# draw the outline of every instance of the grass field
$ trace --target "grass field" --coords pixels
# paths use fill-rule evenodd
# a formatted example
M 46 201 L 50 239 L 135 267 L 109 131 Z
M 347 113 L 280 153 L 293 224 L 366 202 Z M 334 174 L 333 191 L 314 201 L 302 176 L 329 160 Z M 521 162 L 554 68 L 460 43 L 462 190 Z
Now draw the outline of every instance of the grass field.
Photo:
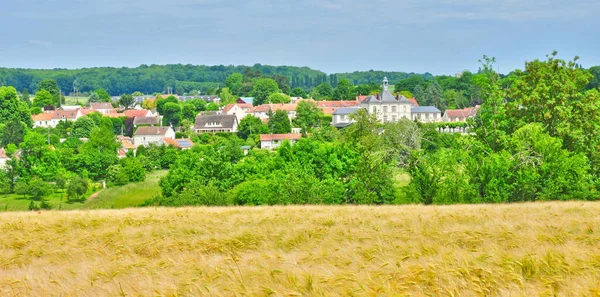
M 0 197 L 0 211 L 24 211 L 28 210 L 31 200 L 27 197 L 23 197 L 22 195 L 14 194 L 2 194 Z M 80 202 L 67 202 L 66 193 L 65 189 L 54 193 L 44 198 L 51 204 L 53 208 L 58 209 L 68 210 L 81 208 L 84 204 Z
M 87 105 L 89 98 L 87 97 L 79 96 L 78 98 L 74 96 L 65 96 L 65 102 L 62 103 L 65 105 L 77 105 L 78 101 L 79 103 L 79 105 Z
M 579 202 L 502 205 L 438 206 L 343 206 L 335 207 L 313 206 L 233 208 L 154 208 L 30 213 L 0 213 L 0 296 L 271 296 L 600 296 L 600 203 Z
M 156 171 L 148 174 L 144 182 L 134 183 L 119 187 L 115 187 L 104 190 L 95 198 L 88 201 L 82 208 L 89 209 L 119 209 L 139 206 L 147 200 L 160 193 L 159 181 L 161 177 L 165 175 L 169 171 L 163 170 L 165 171 Z

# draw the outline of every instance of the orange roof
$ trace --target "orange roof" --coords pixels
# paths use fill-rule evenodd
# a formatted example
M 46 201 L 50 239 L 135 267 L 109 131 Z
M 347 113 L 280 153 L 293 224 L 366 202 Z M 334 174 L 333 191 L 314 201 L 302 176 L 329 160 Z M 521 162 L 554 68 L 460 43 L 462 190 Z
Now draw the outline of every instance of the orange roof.
M 413 107 L 414 106 L 419 106 L 419 105 L 415 98 L 407 98 Z
M 322 108 L 333 107 L 346 107 L 355 106 L 359 104 L 360 102 L 355 100 L 352 100 L 348 101 L 316 101 L 318 107 Z
M 339 108 L 337 107 L 325 107 L 321 108 L 321 109 L 323 113 L 324 114 L 329 115 L 333 114 L 333 112 Z
M 479 108 L 479 104 L 475 107 L 470 107 L 462 109 L 447 109 L 445 112 L 445 116 L 451 118 L 465 118 L 473 116 L 476 114 Z
M 82 116 L 88 115 L 90 113 L 94 112 L 98 112 L 97 110 L 90 108 L 84 108 L 82 109 L 81 110 Z
M 116 118 L 122 117 L 126 116 L 122 113 L 111 112 L 111 113 L 102 114 L 103 117 Z
M 361 96 L 357 96 L 357 101 L 361 102 L 363 101 L 368 97 L 370 96 L 368 95 L 359 95 Z
M 32 120 L 35 121 L 46 121 L 51 120 L 53 116 L 53 112 L 44 112 L 36 115 L 32 115 Z
M 295 111 L 297 106 L 297 104 L 286 104 L 283 103 L 279 104 L 265 104 L 254 107 L 251 111 L 252 112 L 267 112 L 270 110 L 276 111 L 278 110 L 291 111 Z
M 90 104 L 90 108 L 93 109 L 113 109 L 113 107 L 111 103 L 107 102 L 95 102 L 91 103 Z
M 235 106 L 237 106 L 242 109 L 252 109 L 252 104 L 244 104 L 239 103 L 235 104 L 228 104 L 223 110 L 223 112 L 227 113 L 228 112 Z
M 149 116 L 150 111 L 148 110 L 135 110 L 129 109 L 131 110 L 126 110 L 123 112 L 123 116 L 126 116 L 131 118 L 134 117 L 145 117 Z
M 137 147 L 131 143 L 132 142 L 126 140 L 122 140 L 121 143 L 122 148 L 127 149 L 134 149 Z
M 79 109 L 75 109 L 77 110 L 56 110 L 53 115 L 52 118 L 55 119 L 76 119 Z
M 286 139 L 289 140 L 299 140 L 302 136 L 302 134 L 298 133 L 296 134 L 261 134 L 260 137 L 260 141 L 285 140 Z

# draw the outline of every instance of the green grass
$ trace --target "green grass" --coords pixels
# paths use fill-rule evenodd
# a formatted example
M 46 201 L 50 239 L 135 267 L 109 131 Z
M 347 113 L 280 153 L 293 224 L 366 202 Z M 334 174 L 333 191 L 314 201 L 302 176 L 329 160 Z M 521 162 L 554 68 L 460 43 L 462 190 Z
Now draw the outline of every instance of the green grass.
M 159 181 L 162 176 L 166 175 L 167 171 L 156 171 L 147 175 L 146 180 L 142 182 L 129 184 L 124 186 L 108 188 L 109 189 L 104 190 L 95 198 L 87 201 L 82 208 L 87 209 L 111 209 L 109 208 L 119 209 L 139 206 L 147 200 L 160 193 Z
M 0 196 L 0 211 L 25 211 L 29 210 L 31 199 L 22 195 L 14 194 L 4 194 Z M 66 196 L 66 190 L 60 190 L 44 198 L 47 201 L 51 204 L 53 209 L 63 209 L 65 210 L 78 209 L 84 204 L 80 202 L 68 202 Z M 35 202 L 39 205 L 39 202 Z
M 78 98 L 73 96 L 65 96 L 65 101 L 62 103 L 65 105 L 87 105 L 89 100 L 89 98 L 88 97 L 80 96 Z

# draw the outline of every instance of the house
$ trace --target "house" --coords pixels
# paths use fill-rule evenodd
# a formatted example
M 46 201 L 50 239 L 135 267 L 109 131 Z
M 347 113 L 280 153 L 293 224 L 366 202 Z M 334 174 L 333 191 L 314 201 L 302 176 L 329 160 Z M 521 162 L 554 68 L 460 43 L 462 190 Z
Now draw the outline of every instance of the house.
M 302 138 L 302 134 L 261 134 L 260 137 L 261 148 L 266 149 L 274 149 L 279 147 L 284 140 L 288 140 L 292 146 L 295 143 Z
M 130 109 L 129 110 L 125 110 L 122 114 L 127 117 L 129 118 L 142 117 L 151 117 L 155 115 L 152 112 L 152 111 L 144 109 Z
M 114 109 L 111 103 L 107 102 L 93 102 L 91 103 L 90 104 L 90 109 L 96 110 L 102 114 L 104 114 L 109 113 L 114 111 Z
M 65 110 L 76 110 L 81 108 L 81 106 L 77 105 L 62 105 L 61 104 L 60 109 Z
M 240 103 L 253 105 L 254 97 L 240 97 L 237 101 L 237 103 Z
M 403 118 L 431 122 L 436 122 L 441 120 L 441 113 L 436 107 L 430 106 L 414 106 L 417 104 L 416 100 L 410 100 L 402 95 L 392 95 L 388 89 L 388 81 L 386 77 L 384 77 L 383 82 L 382 92 L 374 96 L 373 95 L 369 96 L 360 103 L 360 107 L 366 109 L 369 114 L 374 114 L 379 121 L 383 123 L 390 122 L 395 122 Z
M 195 122 L 194 129 L 196 133 L 205 133 L 209 132 L 213 133 L 220 132 L 237 132 L 238 121 L 236 115 L 218 114 L 208 115 L 200 114 L 196 116 Z
M 134 127 L 143 126 L 141 125 L 154 126 L 159 126 L 160 124 L 160 116 L 140 117 L 136 117 L 138 116 L 134 117 L 133 123 Z
M 250 115 L 250 112 L 253 107 L 251 104 L 243 104 L 238 103 L 234 104 L 230 104 L 225 107 L 222 111 L 223 114 L 231 115 L 235 115 L 239 123 L 244 117 Z
M 470 118 L 475 117 L 480 107 L 478 104 L 477 106 L 460 109 L 447 109 L 444 113 L 443 118 L 442 116 L 442 121 L 447 122 L 466 122 L 468 118 Z
M 32 115 L 33 125 L 34 128 L 38 127 L 47 128 L 54 127 L 56 126 L 52 126 L 52 119 L 54 112 L 43 112 L 41 113 L 36 115 Z
M 356 122 L 350 118 L 350 115 L 356 112 L 359 108 L 360 107 L 342 107 L 335 110 L 332 115 L 332 125 L 338 128 L 342 128 L 347 126 L 354 122 Z
M 53 113 L 51 121 L 51 127 L 56 127 L 60 121 L 75 121 L 80 117 L 82 116 L 81 109 L 76 109 L 78 110 L 57 110 Z
M 441 111 L 435 107 L 433 106 L 416 106 L 418 107 L 413 107 L 411 108 L 411 112 L 412 120 L 416 120 L 420 122 L 440 122 L 441 120 Z
M 162 145 L 165 144 L 164 138 L 175 139 L 175 133 L 171 127 L 165 126 L 152 127 L 148 126 L 138 127 L 135 132 L 133 138 L 133 143 L 136 147 L 141 146 L 146 146 L 150 144 Z
M 194 144 L 191 140 L 187 138 L 173 139 L 169 138 L 165 138 L 164 141 L 166 145 L 169 145 L 182 150 L 188 149 L 192 148 Z
M 297 104 L 289 104 L 281 103 L 279 104 L 265 104 L 254 107 L 251 111 L 252 115 L 258 118 L 263 119 L 268 119 L 268 115 L 270 111 L 274 112 L 278 110 L 282 110 L 286 112 L 291 122 L 296 116 L 296 112 Z

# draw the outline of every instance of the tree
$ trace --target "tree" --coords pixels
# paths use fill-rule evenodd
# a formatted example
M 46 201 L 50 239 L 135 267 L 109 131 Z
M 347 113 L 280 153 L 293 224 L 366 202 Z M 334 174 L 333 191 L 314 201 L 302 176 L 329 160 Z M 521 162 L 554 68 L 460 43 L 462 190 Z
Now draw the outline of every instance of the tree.
M 82 196 L 87 192 L 89 186 L 88 181 L 78 176 L 74 176 L 69 182 L 67 190 L 67 196 L 70 202 L 71 201 L 76 201 L 81 200 Z
M 163 99 L 162 97 L 158 96 L 156 98 L 156 104 L 157 112 L 162 115 L 164 111 L 163 110 L 164 105 L 168 103 L 179 103 L 179 101 L 177 98 L 177 97 L 171 95 L 166 98 Z
M 71 136 L 71 137 L 78 138 L 89 138 L 92 132 L 96 127 L 96 124 L 93 119 L 89 116 L 85 116 L 77 119 L 73 125 Z
M 291 124 L 286 111 L 282 110 L 278 110 L 274 112 L 269 111 L 269 116 L 268 125 L 272 134 L 283 134 L 291 132 Z
M 276 93 L 280 92 L 276 81 L 272 79 L 268 78 L 260 78 L 255 81 L 251 94 L 254 98 L 253 103 L 254 107 L 265 103 L 270 95 Z
M 98 94 L 99 93 L 93 92 L 92 92 L 89 97 L 89 102 L 100 102 L 100 98 Z
M 308 96 L 307 92 L 303 89 L 298 87 L 296 88 L 295 88 L 291 91 L 290 96 L 294 97 L 307 98 Z
M 421 105 L 425 105 L 425 101 L 427 100 L 425 91 L 424 91 L 422 86 L 421 85 L 417 85 L 413 90 L 414 97 L 417 102 Z
M 231 94 L 230 90 L 227 88 L 223 88 L 220 93 L 219 96 L 221 104 L 226 105 L 235 103 L 237 99 L 237 97 Z
M 205 110 L 208 111 L 215 111 L 219 110 L 219 106 L 215 103 L 213 102 L 211 102 L 205 105 Z
M 333 95 L 333 87 L 329 84 L 324 82 L 319 85 L 313 89 L 313 97 L 317 99 L 330 99 Z
M 356 96 L 355 92 L 354 91 L 354 86 L 350 84 L 348 80 L 344 79 L 343 79 L 339 81 L 337 86 L 333 94 L 333 99 L 336 100 L 354 100 Z
M 37 91 L 36 93 L 44 90 L 49 92 L 51 95 L 52 100 L 51 105 L 59 105 L 60 103 L 59 98 L 60 100 L 60 90 L 58 86 L 57 81 L 52 79 L 47 79 L 40 81 L 37 86 Z
M 241 95 L 240 92 L 242 87 L 243 79 L 243 75 L 239 73 L 233 73 L 226 78 L 225 83 L 226 87 L 230 90 L 232 94 L 237 95 Z
M 273 104 L 280 103 L 287 103 L 291 102 L 291 97 L 283 93 L 273 93 L 275 94 L 271 94 L 268 98 L 268 103 L 275 103 Z
M 178 103 L 168 102 L 163 107 L 163 124 L 166 125 L 172 125 L 173 127 L 177 127 L 182 119 L 182 112 L 181 107 Z
M 317 106 L 315 102 L 307 101 L 302 101 L 297 104 L 295 123 L 297 126 L 303 129 L 303 131 L 307 131 L 311 129 L 309 128 L 320 126 L 323 113 L 321 109 Z
M 191 122 L 195 122 L 195 118 L 198 113 L 197 111 L 196 113 L 196 107 L 191 103 L 187 102 L 183 104 L 183 105 L 181 113 L 182 113 L 182 119 L 187 120 Z
M 436 107 L 440 107 L 442 98 L 443 92 L 440 86 L 437 82 L 432 82 L 434 83 L 429 84 L 425 91 L 425 96 L 424 105 L 432 105 Z
M 31 102 L 29 93 L 27 88 L 24 88 L 22 93 L 21 96 L 21 100 L 26 103 L 27 103 L 28 106 L 31 106 L 32 102 Z
M 413 93 L 407 90 L 403 90 L 405 91 L 401 91 L 400 90 L 399 95 L 403 96 L 407 98 L 414 98 L 414 97 Z
M 421 76 L 415 75 L 402 80 L 395 84 L 395 90 L 399 91 L 408 90 L 414 90 L 419 85 L 422 89 L 426 85 L 426 81 Z
M 51 188 L 47 183 L 40 179 L 36 177 L 35 177 L 29 181 L 27 185 L 28 189 L 27 190 L 27 194 L 34 200 L 42 200 L 43 197 L 48 195 L 52 192 Z
M 18 99 L 17 92 L 15 88 L 11 87 L 0 87 L 0 124 L 8 122 L 11 119 L 17 119 L 22 122 L 28 127 L 31 127 L 32 121 L 30 111 L 28 105 L 24 102 Z
M 145 95 L 139 91 L 136 91 L 132 93 L 132 96 L 135 97 L 140 97 Z
M 243 118 L 240 122 L 238 126 L 237 136 L 245 140 L 251 135 L 267 134 L 269 133 L 269 129 L 265 123 L 259 118 L 250 115 Z
M 135 100 L 132 95 L 122 94 L 119 100 L 118 99 L 118 104 L 127 110 L 132 108 L 136 106 L 137 104 L 135 101 Z
M 98 94 L 99 98 L 101 102 L 109 102 L 112 100 L 110 95 L 106 90 L 102 89 L 97 89 L 93 92 L 97 94 Z
M 20 165 L 23 170 L 23 177 L 39 177 L 45 180 L 52 180 L 56 175 L 61 166 L 58 153 L 51 145 L 47 144 L 47 140 L 45 136 L 32 131 L 25 134 L 24 141 L 19 145 L 22 151 L 20 161 Z
M 290 85 L 289 78 L 286 76 L 276 74 L 272 76 L 272 79 L 276 81 L 279 89 L 283 93 L 287 95 L 289 95 L 291 90 Z
M 2 147 L 6 147 L 8 144 L 12 144 L 19 145 L 23 141 L 26 129 L 25 125 L 17 119 L 13 118 L 13 119 L 9 120 L 4 127 L 2 131 L 2 135 L 1 140 Z
M 54 99 L 53 99 L 51 94 L 46 90 L 42 90 L 37 92 L 34 98 L 33 105 L 33 106 L 43 108 L 47 106 L 51 106 L 54 105 Z
M 92 132 L 87 142 L 83 143 L 79 148 L 79 153 L 76 160 L 77 164 L 76 168 L 81 173 L 86 172 L 91 179 L 100 178 L 104 176 L 108 167 L 118 162 L 117 151 L 121 146 L 121 144 L 117 142 L 111 128 L 97 127 Z
M 143 101 L 142 106 L 143 109 L 151 110 L 156 108 L 156 101 L 155 99 L 147 98 Z

